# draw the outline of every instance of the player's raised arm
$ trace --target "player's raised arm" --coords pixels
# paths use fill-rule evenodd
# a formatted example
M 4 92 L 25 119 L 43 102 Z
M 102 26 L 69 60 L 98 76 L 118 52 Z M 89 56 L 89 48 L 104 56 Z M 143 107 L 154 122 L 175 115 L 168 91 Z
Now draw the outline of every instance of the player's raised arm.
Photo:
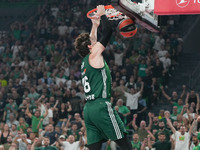
M 100 17 L 98 16 L 95 17 L 97 18 L 91 19 L 92 23 L 92 28 L 90 34 L 90 36 L 91 44 L 95 43 L 94 44 L 97 42 L 97 30 L 99 26 L 100 22 Z
M 91 53 L 92 56 L 96 56 L 101 55 L 101 54 L 104 50 L 110 39 L 112 32 L 112 28 L 108 19 L 105 14 L 105 10 L 104 5 L 100 5 L 98 6 L 97 7 L 97 12 L 96 16 L 97 14 L 100 18 L 101 16 L 102 31 L 102 35 L 99 41 L 93 48 L 92 52 Z

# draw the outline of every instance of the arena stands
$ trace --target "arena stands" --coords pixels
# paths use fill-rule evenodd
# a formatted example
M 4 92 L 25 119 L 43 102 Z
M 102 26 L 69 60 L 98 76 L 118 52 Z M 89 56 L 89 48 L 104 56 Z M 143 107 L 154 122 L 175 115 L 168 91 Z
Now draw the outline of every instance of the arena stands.
M 50 149 L 79 150 L 87 149 L 87 138 L 83 114 L 82 114 L 85 103 L 84 91 L 80 81 L 81 77 L 80 67 L 81 63 L 81 59 L 73 47 L 74 40 L 81 32 L 90 32 L 91 21 L 86 16 L 87 11 L 101 3 L 109 3 L 105 1 L 84 0 L 82 1 L 58 0 L 56 1 L 45 1 L 40 5 L 34 15 L 21 20 L 15 19 L 9 27 L 9 31 L 4 32 L 0 39 L 0 132 L 0 149 L 9 150 L 30 150 L 39 149 L 45 146 Z M 178 61 L 183 52 L 183 47 L 182 35 L 177 30 L 178 23 L 177 16 L 173 17 L 168 17 L 165 25 L 158 34 L 152 33 L 141 27 L 138 27 L 138 32 L 132 39 L 123 39 L 116 30 L 113 35 L 109 44 L 104 53 L 104 56 L 110 68 L 112 77 L 112 97 L 111 102 L 126 126 L 134 150 L 146 150 L 153 147 L 159 149 L 161 145 L 163 149 L 169 150 L 175 147 L 176 150 L 193 148 L 198 145 L 198 134 L 199 126 L 197 122 L 200 120 L 198 116 L 199 110 L 199 93 L 193 90 L 188 90 L 187 86 L 181 84 L 178 92 L 169 90 L 169 83 L 173 78 L 174 71 L 180 62 Z M 117 145 L 112 141 L 108 141 L 102 145 L 102 150 L 114 150 L 118 149 Z M 135 105 L 131 109 L 129 102 L 132 100 Z M 19 0 L 17 2 L 27 2 L 31 0 Z M 4 2 L 13 2 L 13 0 L 6 0 Z M 118 25 L 114 23 L 114 28 Z M 161 106 L 166 110 L 161 110 Z M 163 106 L 167 103 L 167 107 Z

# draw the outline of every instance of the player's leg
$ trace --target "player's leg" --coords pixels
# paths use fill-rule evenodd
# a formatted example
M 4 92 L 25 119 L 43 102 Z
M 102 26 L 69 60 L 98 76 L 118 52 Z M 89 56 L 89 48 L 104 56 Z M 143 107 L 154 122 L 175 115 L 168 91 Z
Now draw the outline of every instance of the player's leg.
M 87 146 L 89 149 L 90 150 L 101 150 L 102 144 L 101 140 L 100 142 L 99 142 L 92 144 L 91 144 Z
M 94 121 L 95 123 L 95 119 L 93 119 L 93 114 L 95 114 L 94 109 L 93 111 L 93 107 L 94 107 L 92 103 L 86 103 L 85 107 L 84 108 L 84 119 L 86 128 L 87 136 L 87 146 L 89 149 L 90 150 L 101 150 L 103 139 L 101 135 L 101 131 L 99 131 L 99 129 L 95 126 Z M 98 122 L 97 123 L 98 125 Z
M 90 118 L 95 125 L 95 126 L 99 131 L 100 136 L 101 134 L 102 139 L 109 140 L 107 139 L 115 140 L 122 139 L 124 136 L 124 134 L 126 131 L 125 127 L 122 121 L 117 113 L 112 107 L 111 103 L 107 101 L 104 100 L 106 99 L 102 99 L 95 101 L 96 104 L 92 107 L 90 107 L 90 111 L 91 109 L 93 113 L 94 114 L 90 115 Z
M 118 144 L 116 145 L 119 145 L 122 150 L 132 150 L 132 146 L 130 141 L 127 136 L 127 133 L 126 135 L 125 133 L 124 138 L 117 140 L 114 141 Z
M 130 145 L 129 147 L 128 139 L 126 135 L 126 130 L 124 125 L 119 116 L 115 110 L 113 110 L 111 103 L 107 101 L 104 99 L 97 100 L 91 103 L 88 103 L 89 107 L 89 111 L 87 111 L 87 115 L 86 116 L 85 110 L 84 115 L 87 132 L 88 140 L 88 147 L 93 149 L 95 150 L 100 147 L 102 142 L 99 143 L 99 141 L 106 140 L 110 139 L 117 142 L 122 148 L 126 147 L 126 148 L 122 150 L 129 150 Z M 88 114 L 89 117 L 87 117 Z
M 122 150 L 132 150 L 131 142 L 129 140 L 127 136 L 127 134 L 125 128 L 125 127 L 119 116 L 115 110 L 111 108 L 111 106 L 109 102 L 106 102 L 108 113 L 109 116 L 111 120 L 112 124 L 113 125 L 109 127 L 109 123 L 108 125 L 107 123 L 107 128 L 108 126 L 110 131 L 114 131 L 112 133 L 108 134 L 107 135 L 109 139 L 113 140 L 119 145 Z M 107 129 L 106 127 L 105 130 Z

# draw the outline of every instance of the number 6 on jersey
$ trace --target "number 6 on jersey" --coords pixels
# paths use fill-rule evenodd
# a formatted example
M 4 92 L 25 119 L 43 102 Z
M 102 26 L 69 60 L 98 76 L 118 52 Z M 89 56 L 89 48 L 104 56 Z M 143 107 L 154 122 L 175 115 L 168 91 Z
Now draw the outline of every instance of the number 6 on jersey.
M 87 83 L 88 77 L 86 76 L 82 78 L 82 85 L 83 83 L 85 93 L 88 93 L 91 89 L 89 83 L 88 81 Z

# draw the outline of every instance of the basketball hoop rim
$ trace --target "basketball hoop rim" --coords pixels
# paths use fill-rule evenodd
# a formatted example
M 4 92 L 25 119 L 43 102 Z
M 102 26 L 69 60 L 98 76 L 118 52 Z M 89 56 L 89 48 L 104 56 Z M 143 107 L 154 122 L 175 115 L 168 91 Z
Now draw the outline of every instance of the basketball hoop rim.
M 97 17 L 90 16 L 90 14 L 98 10 L 96 9 L 98 8 L 95 8 L 93 9 L 89 11 L 88 10 L 87 17 L 90 19 L 94 19 Z M 106 5 L 104 6 L 106 10 L 111 9 L 116 9 L 111 5 Z M 109 18 L 113 18 L 117 16 L 119 16 L 117 15 L 109 15 Z M 119 14 L 120 15 L 124 13 L 119 12 Z M 108 17 L 108 16 L 107 15 L 107 17 Z

